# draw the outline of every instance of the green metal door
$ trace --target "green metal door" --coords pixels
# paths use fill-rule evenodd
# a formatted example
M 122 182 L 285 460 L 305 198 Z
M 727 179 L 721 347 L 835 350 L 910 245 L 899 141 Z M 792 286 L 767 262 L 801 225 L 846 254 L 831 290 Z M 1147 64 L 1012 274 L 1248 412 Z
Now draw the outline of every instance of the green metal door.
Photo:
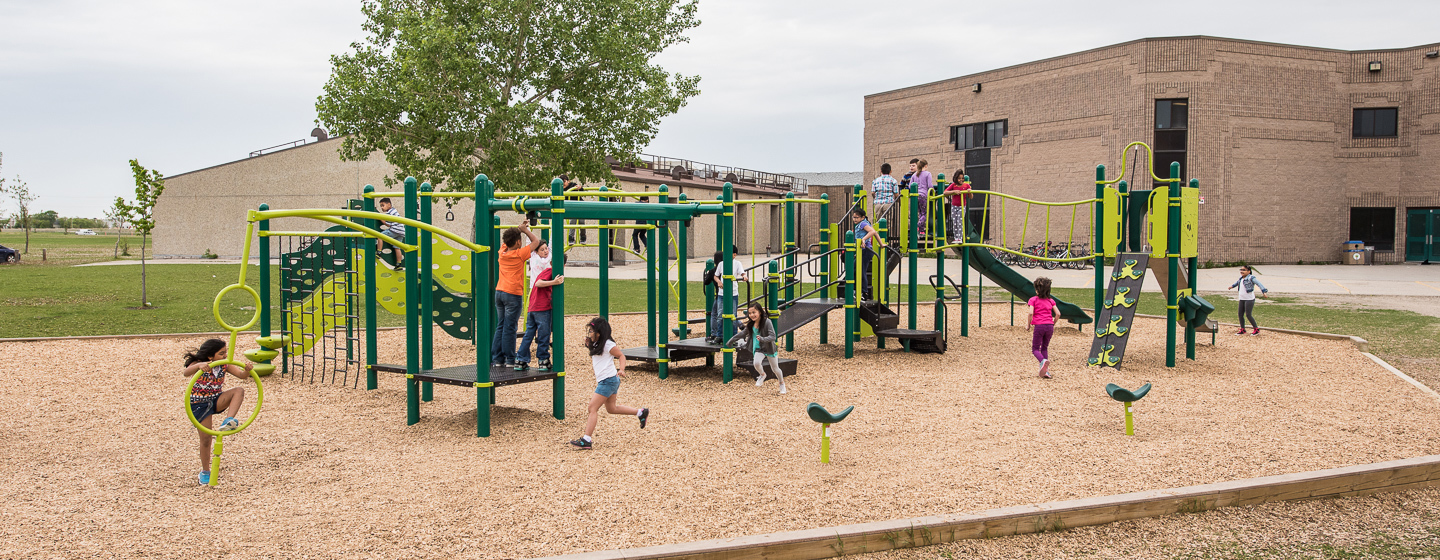
M 1440 237 L 1440 209 L 1408 209 L 1405 243 L 1405 257 L 1407 261 L 1417 261 L 1440 260 L 1440 245 L 1435 237 Z

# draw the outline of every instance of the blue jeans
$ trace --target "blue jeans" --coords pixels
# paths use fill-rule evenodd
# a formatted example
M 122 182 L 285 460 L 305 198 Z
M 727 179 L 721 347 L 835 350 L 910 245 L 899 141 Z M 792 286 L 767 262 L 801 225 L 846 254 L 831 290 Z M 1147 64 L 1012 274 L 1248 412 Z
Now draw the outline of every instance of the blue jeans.
M 495 332 L 491 352 L 491 364 L 498 364 L 513 363 L 515 359 L 516 326 L 520 314 L 522 302 L 521 296 L 500 291 L 495 291 L 496 317 L 499 325 Z
M 723 325 L 723 321 L 722 312 L 728 308 L 723 304 L 725 297 L 722 293 L 715 296 L 710 318 L 712 336 L 724 338 L 728 335 L 722 331 Z M 728 310 L 733 312 L 735 308 L 735 296 L 732 296 L 729 300 Z
M 516 363 L 528 363 L 530 356 L 530 346 L 533 340 L 537 346 L 535 355 L 538 360 L 542 362 L 550 360 L 552 321 L 551 309 L 543 311 L 532 311 L 527 313 L 526 329 L 518 351 L 515 356 Z

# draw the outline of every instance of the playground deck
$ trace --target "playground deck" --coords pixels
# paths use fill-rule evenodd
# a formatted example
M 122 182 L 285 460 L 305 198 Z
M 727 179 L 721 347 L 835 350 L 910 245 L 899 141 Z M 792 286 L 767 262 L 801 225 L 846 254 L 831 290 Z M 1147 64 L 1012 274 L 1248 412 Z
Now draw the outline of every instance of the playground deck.
M 662 381 L 643 366 L 628 370 L 618 401 L 655 410 L 644 431 L 633 418 L 601 414 L 595 450 L 576 452 L 566 444 L 580 433 L 594 381 L 583 346 L 567 341 L 566 420 L 552 419 L 550 383 L 527 383 L 499 389 L 491 438 L 475 438 L 475 389 L 437 385 L 417 425 L 406 426 L 402 376 L 382 375 L 376 392 L 267 377 L 264 408 L 253 427 L 227 440 L 221 487 L 197 488 L 196 432 L 184 418 L 179 356 L 199 339 L 0 343 L 0 372 L 25 372 L 28 382 L 0 385 L 0 470 L 8 474 L 0 483 L 0 557 L 85 557 L 115 554 L 161 558 L 297 556 L 528 558 L 568 552 L 641 546 L 950 513 L 1368 463 L 1440 452 L 1440 436 L 1432 427 L 1440 403 L 1387 373 L 1348 344 L 1264 332 L 1258 337 L 1221 335 L 1219 348 L 1200 345 L 1198 361 L 1163 367 L 1164 320 L 1138 318 L 1123 370 L 1082 368 L 1093 332 L 1059 328 L 1052 344 L 1055 380 L 1036 379 L 1029 332 L 990 321 L 1008 314 L 1003 303 L 986 308 L 987 325 L 960 339 L 958 313 L 951 313 L 949 351 L 942 355 L 876 349 L 868 339 L 847 362 L 838 345 L 819 346 L 817 322 L 796 332 L 796 358 L 804 370 L 781 396 L 773 380 L 758 388 L 745 376 L 721 385 L 719 371 L 684 363 Z M 850 418 L 833 429 L 832 465 L 818 462 L 820 429 L 803 411 L 812 400 L 834 409 L 857 406 Z M 1102 390 L 1109 381 L 1133 388 L 1148 380 L 1156 387 L 1136 408 L 1136 436 L 1123 436 L 1123 409 Z M 467 342 L 437 335 L 436 365 L 470 365 L 475 353 Z M 622 344 L 644 343 L 644 316 L 615 316 L 615 334 Z M 384 331 L 381 362 L 404 363 L 403 331 Z M 573 316 L 566 326 L 580 331 L 589 317 Z M 98 393 L 125 406 L 94 406 Z M 920 310 L 920 324 L 931 325 L 928 306 Z M 231 378 L 226 387 L 254 386 Z
M 421 371 L 414 376 L 417 380 L 458 386 L 473 387 L 476 380 L 477 368 L 475 364 L 469 364 Z M 553 371 L 542 371 L 533 368 L 517 371 L 511 367 L 492 366 L 490 368 L 491 381 L 496 387 L 554 379 L 559 376 Z M 375 364 L 374 369 L 379 372 L 406 374 L 406 367 L 392 364 Z

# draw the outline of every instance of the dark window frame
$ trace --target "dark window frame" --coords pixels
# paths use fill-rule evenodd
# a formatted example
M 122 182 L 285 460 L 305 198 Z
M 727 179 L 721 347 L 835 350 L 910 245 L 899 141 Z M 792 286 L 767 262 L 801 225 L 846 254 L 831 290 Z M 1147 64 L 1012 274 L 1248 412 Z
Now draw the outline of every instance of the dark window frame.
M 1153 161 L 1151 163 L 1152 173 L 1158 177 L 1168 177 L 1170 162 L 1178 161 L 1181 165 L 1180 174 L 1182 186 L 1189 177 L 1188 140 L 1190 98 L 1165 98 L 1152 100 L 1155 112 L 1152 130 Z M 1165 144 L 1182 146 L 1182 149 L 1160 149 L 1163 137 Z
M 1398 107 L 1366 107 L 1364 108 L 1354 108 L 1352 116 L 1352 138 L 1398 138 Z M 1389 134 L 1383 134 L 1382 124 L 1387 125 Z M 1388 116 L 1388 122 L 1383 123 L 1379 118 L 1383 116 Z
M 1008 137 L 1008 118 L 998 120 L 950 126 L 949 142 L 954 145 L 956 151 L 986 148 L 1002 147 L 1004 138 Z
M 1374 246 L 1377 253 L 1394 253 L 1396 249 L 1396 240 L 1399 222 L 1399 207 L 1350 207 L 1349 226 L 1349 239 L 1362 241 L 1367 246 Z M 1389 231 L 1388 240 L 1385 236 L 1382 225 L 1385 220 L 1382 215 L 1388 212 Z M 1376 217 L 1381 217 L 1377 222 Z

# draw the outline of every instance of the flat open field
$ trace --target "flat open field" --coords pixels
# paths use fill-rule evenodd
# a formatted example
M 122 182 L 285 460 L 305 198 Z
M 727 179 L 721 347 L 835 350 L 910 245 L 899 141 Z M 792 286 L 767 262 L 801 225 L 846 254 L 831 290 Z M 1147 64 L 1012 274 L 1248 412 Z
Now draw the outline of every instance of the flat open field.
M 820 347 L 813 324 L 796 338 L 801 370 L 782 397 L 773 381 L 758 389 L 746 375 L 724 386 L 717 372 L 685 367 L 664 381 L 636 367 L 620 389 L 620 402 L 654 409 L 651 425 L 642 432 L 633 418 L 602 416 L 594 451 L 575 451 L 565 443 L 578 435 L 594 380 L 576 335 L 588 317 L 569 317 L 567 419 L 551 419 L 549 382 L 500 389 L 492 438 L 474 438 L 475 391 L 438 385 L 418 424 L 407 428 L 401 377 L 382 375 L 380 391 L 365 391 L 269 377 L 264 410 L 254 427 L 227 440 L 220 488 L 199 488 L 195 431 L 183 417 L 180 355 L 194 340 L 0 343 L 0 472 L 0 557 L 447 557 L 516 558 L 800 529 L 1221 481 L 1440 453 L 1440 436 L 1433 428 L 1440 403 L 1385 372 L 1345 343 L 1265 333 L 1258 337 L 1221 335 L 1219 347 L 1200 346 L 1197 361 L 1163 368 L 1164 322 L 1137 318 L 1123 372 L 1083 368 L 1091 334 L 1062 329 L 1052 344 L 1056 380 L 1038 380 L 1025 329 L 991 325 L 958 337 L 958 313 L 952 315 L 951 352 L 942 355 L 912 355 L 862 344 L 848 362 L 838 346 Z M 836 410 L 854 404 L 858 410 L 834 430 L 834 463 L 818 464 L 819 430 L 802 412 L 811 400 Z M 1153 381 L 1156 390 L 1137 405 L 1137 436 L 1124 437 L 1122 409 L 1102 391 L 1108 381 L 1132 388 Z M 474 355 L 467 345 L 438 334 L 437 366 L 470 363 Z M 644 345 L 643 315 L 614 318 L 621 346 Z M 383 362 L 399 361 L 403 332 L 385 332 Z M 1005 307 L 994 306 L 985 317 L 1001 318 Z

